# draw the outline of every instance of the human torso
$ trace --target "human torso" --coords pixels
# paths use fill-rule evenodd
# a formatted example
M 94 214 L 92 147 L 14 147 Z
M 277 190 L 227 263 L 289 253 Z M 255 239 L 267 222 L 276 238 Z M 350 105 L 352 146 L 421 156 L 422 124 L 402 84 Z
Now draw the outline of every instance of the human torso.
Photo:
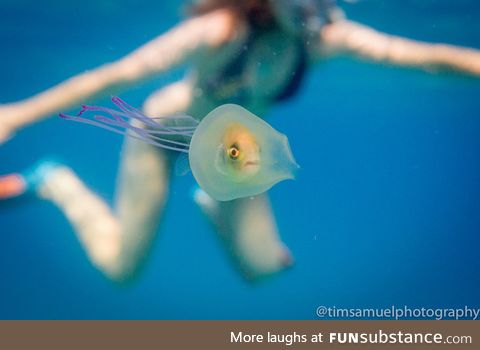
M 191 80 L 193 97 L 190 112 L 201 117 L 220 104 L 229 103 L 238 103 L 257 114 L 262 115 L 268 107 L 272 103 L 288 88 L 299 69 L 304 69 L 301 65 L 303 60 L 308 61 L 310 55 L 307 44 L 296 37 L 276 28 L 263 31 L 254 31 L 250 28 L 240 28 L 235 34 L 232 40 L 220 47 L 207 49 L 199 55 L 193 70 L 188 74 Z

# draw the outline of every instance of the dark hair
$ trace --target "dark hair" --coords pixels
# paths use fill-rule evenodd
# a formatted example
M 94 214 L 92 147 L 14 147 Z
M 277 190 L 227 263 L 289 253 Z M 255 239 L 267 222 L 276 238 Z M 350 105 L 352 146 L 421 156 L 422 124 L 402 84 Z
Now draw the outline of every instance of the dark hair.
M 274 18 L 269 0 L 200 0 L 188 7 L 187 11 L 191 15 L 200 15 L 219 9 L 229 9 L 236 12 L 240 18 L 244 18 L 248 23 L 255 27 L 268 27 L 274 22 Z

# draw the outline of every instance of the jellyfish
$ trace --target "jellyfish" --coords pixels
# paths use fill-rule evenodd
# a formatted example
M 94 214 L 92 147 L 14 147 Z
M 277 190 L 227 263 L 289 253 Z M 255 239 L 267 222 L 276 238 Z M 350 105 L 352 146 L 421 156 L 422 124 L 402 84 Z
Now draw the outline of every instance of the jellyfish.
M 188 163 L 195 179 L 201 188 L 213 198 L 220 201 L 227 201 L 244 197 L 251 197 L 266 191 L 280 181 L 294 179 L 298 166 L 291 151 L 287 137 L 273 128 L 267 123 L 239 105 L 225 104 L 214 109 L 200 121 L 188 115 L 176 115 L 158 118 L 149 117 L 117 97 L 112 97 L 112 101 L 120 110 L 94 106 L 83 106 L 80 112 L 75 116 L 59 114 L 64 119 L 89 124 L 117 133 L 138 139 L 158 147 L 182 153 L 188 156 Z M 88 112 L 94 112 L 92 119 L 87 117 Z M 138 126 L 139 121 L 144 126 Z

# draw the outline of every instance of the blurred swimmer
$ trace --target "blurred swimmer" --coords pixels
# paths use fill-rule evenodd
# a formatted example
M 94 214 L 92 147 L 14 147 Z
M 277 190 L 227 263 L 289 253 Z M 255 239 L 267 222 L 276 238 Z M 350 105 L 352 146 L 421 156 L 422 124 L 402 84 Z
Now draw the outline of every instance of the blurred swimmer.
M 157 117 L 185 113 L 199 120 L 214 108 L 226 103 L 240 104 L 257 115 L 264 115 L 269 106 L 296 94 L 308 69 L 313 63 L 337 54 L 345 54 L 376 62 L 419 68 L 431 71 L 451 70 L 480 77 L 480 51 L 448 45 L 423 43 L 381 33 L 363 25 L 346 20 L 333 0 L 197 0 L 191 8 L 191 17 L 119 60 L 75 76 L 52 88 L 25 100 L 0 106 L 0 141 L 9 138 L 16 130 L 102 94 L 107 94 L 111 88 L 123 88 L 164 72 L 186 62 L 193 62 L 192 70 L 184 79 L 154 93 L 146 99 L 144 110 L 147 115 Z M 70 221 L 93 263 L 113 279 L 121 280 L 134 276 L 152 243 L 165 205 L 173 157 L 171 152 L 129 138 L 125 142 L 119 176 L 116 210 L 112 211 L 101 199 L 90 191 L 70 168 L 55 163 L 43 162 L 25 173 L 7 176 L 0 183 L 0 192 L 13 196 L 29 191 L 55 203 Z M 215 227 L 237 267 L 249 278 L 259 278 L 280 271 L 293 262 L 288 250 L 280 240 L 270 204 L 266 194 L 224 202 L 214 200 L 204 192 L 198 190 L 194 198 Z

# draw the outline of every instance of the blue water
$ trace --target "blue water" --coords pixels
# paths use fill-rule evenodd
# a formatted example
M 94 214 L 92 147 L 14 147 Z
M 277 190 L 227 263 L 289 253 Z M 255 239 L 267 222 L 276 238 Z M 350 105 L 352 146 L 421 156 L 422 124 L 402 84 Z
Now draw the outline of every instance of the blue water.
M 120 287 L 108 281 L 88 262 L 69 224 L 52 204 L 31 200 L 0 206 L 0 318 L 48 318 L 271 319 L 312 319 L 318 305 L 342 307 L 387 307 L 391 305 L 418 307 L 480 307 L 480 80 L 451 74 L 431 75 L 415 70 L 380 66 L 341 57 L 321 64 L 312 70 L 299 97 L 272 109 L 267 117 L 272 126 L 287 134 L 302 170 L 296 182 L 283 182 L 270 191 L 282 237 L 294 254 L 296 263 L 291 269 L 259 284 L 247 284 L 230 265 L 222 248 L 189 196 L 194 183 L 190 175 L 176 179 L 160 234 L 143 273 L 132 285 Z M 0 103 L 25 98 L 86 69 L 119 57 L 180 21 L 180 1 L 128 0 L 109 1 L 77 0 L 65 1 L 0 0 Z M 19 132 L 15 139 L 0 147 L 0 174 L 23 169 L 45 155 L 55 155 L 72 166 L 93 189 L 111 202 L 122 139 L 116 135 L 53 118 Z M 480 48 L 480 4 L 475 0 L 403 0 L 387 1 L 365 0 L 355 4 L 341 4 L 349 17 L 381 30 L 418 39 Z M 184 71 L 179 69 L 120 95 L 136 106 L 154 89 L 178 79 Z

